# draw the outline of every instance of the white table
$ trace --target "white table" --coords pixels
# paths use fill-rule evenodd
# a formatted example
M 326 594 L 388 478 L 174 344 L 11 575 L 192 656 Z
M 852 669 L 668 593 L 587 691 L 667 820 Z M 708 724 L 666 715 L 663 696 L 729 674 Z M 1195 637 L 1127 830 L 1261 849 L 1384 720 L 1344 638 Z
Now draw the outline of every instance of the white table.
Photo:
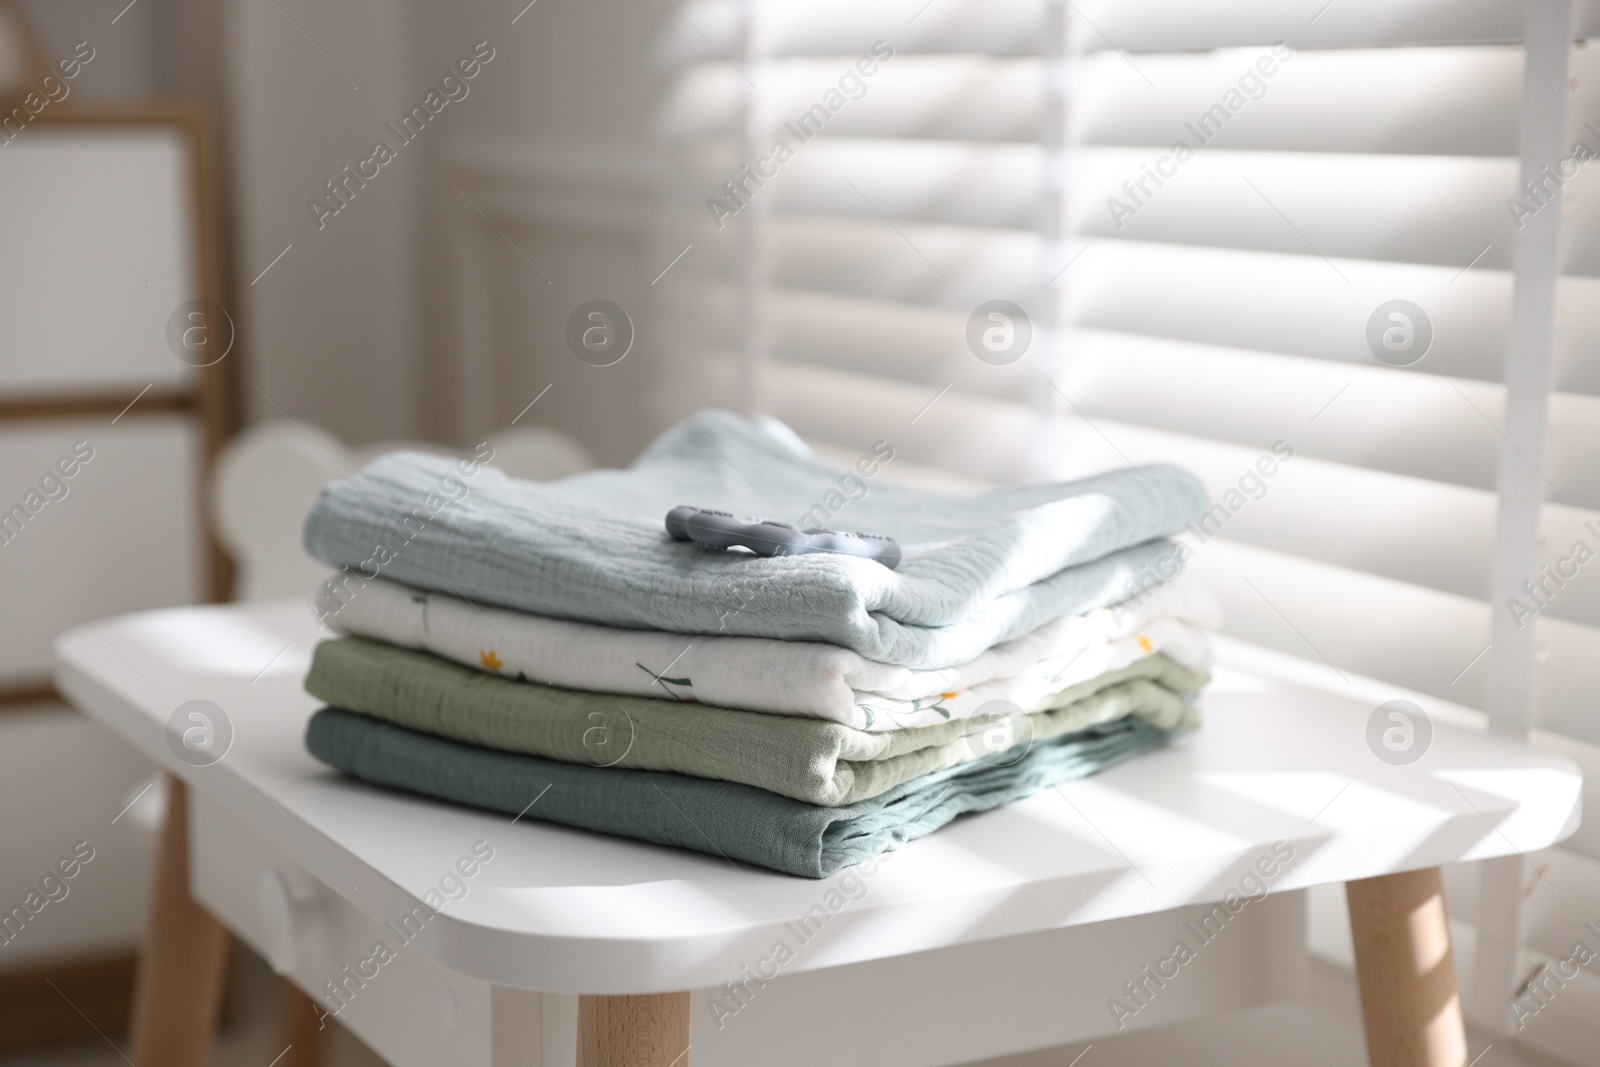
M 322 1002 L 336 978 L 352 1019 L 380 1019 L 360 1032 L 392 1059 L 429 1062 L 431 1041 L 463 1063 L 475 1041 L 480 1063 L 571 1062 L 574 1015 L 581 1065 L 679 1065 L 690 1038 L 690 989 L 720 990 L 734 1018 L 778 1011 L 779 996 L 740 976 L 765 968 L 777 940 L 798 942 L 792 921 L 823 903 L 828 928 L 781 966 L 782 987 L 815 999 L 841 989 L 883 1017 L 886 1042 L 917 1047 L 917 1034 L 903 1032 L 893 974 L 971 974 L 971 968 L 1059 962 L 1055 1003 L 1064 1018 L 1111 1020 L 1111 998 L 1139 1007 L 1121 979 L 1141 982 L 1147 996 L 1129 1022 L 1161 1021 L 1188 1003 L 1248 1004 L 1271 989 L 1221 994 L 1200 970 L 1218 963 L 1202 958 L 1164 984 L 1143 977 L 1186 928 L 1165 912 L 1224 900 L 1252 868 L 1271 869 L 1266 900 L 1222 908 L 1234 947 L 1200 950 L 1217 960 L 1259 938 L 1303 937 L 1274 905 L 1307 886 L 1347 882 L 1372 1064 L 1466 1064 L 1437 866 L 1546 848 L 1578 826 L 1580 770 L 1558 756 L 1436 724 L 1428 753 L 1408 767 L 1385 764 L 1367 746 L 1369 706 L 1224 672 L 1204 700 L 1205 727 L 1164 750 L 995 812 L 962 820 L 903 849 L 851 883 L 799 879 L 724 860 L 386 792 L 341 777 L 308 756 L 300 738 L 316 703 L 299 686 L 317 633 L 306 606 L 296 603 L 178 609 L 130 616 L 74 629 L 59 640 L 57 686 L 75 705 L 187 783 L 175 793 L 136 1025 L 136 1062 L 202 1063 L 210 1024 L 195 1026 L 196 1005 L 215 1003 L 213 912 Z M 197 698 L 222 707 L 234 736 L 225 757 L 204 767 L 177 758 L 164 729 L 178 705 Z M 407 915 L 442 884 L 465 895 L 442 906 L 390 963 L 366 958 L 379 922 Z M 949 1031 L 926 1041 L 917 1061 L 959 1062 L 962 1027 L 948 1005 L 916 1025 Z M 827 891 L 860 885 L 860 899 L 830 906 Z M 485 841 L 494 859 L 451 871 Z M 853 1062 L 843 1048 L 829 1048 L 830 1062 Z M 951 1000 L 983 1002 L 969 987 Z

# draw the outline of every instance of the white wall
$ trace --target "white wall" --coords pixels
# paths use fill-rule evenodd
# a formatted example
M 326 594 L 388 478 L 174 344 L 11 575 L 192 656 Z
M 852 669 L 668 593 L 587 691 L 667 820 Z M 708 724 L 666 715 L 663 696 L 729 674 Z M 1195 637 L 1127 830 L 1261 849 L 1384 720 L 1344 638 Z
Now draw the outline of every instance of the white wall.
M 36 710 L 9 710 L 0 720 L 0 809 L 8 813 L 0 848 L 0 912 L 9 913 L 34 893 L 57 896 L 0 947 L 0 972 L 41 967 L 58 958 L 133 950 L 144 925 L 156 832 L 164 807 L 163 787 L 155 786 L 141 794 L 156 769 L 117 739 L 83 717 L 42 706 Z M 80 844 L 88 846 L 77 854 L 93 856 L 69 881 L 59 879 L 40 890 L 41 881 Z
M 232 0 L 226 6 L 226 45 L 235 227 L 235 283 L 245 358 L 240 385 L 248 418 L 296 417 L 320 423 L 348 440 L 361 442 L 409 433 L 417 422 L 417 312 L 411 297 L 418 220 L 410 191 L 421 161 L 407 148 L 335 216 L 319 225 L 307 205 L 342 168 L 367 156 L 387 120 L 399 118 L 408 83 L 409 5 L 402 0 L 352 0 L 332 6 L 301 0 Z
M 227 6 L 232 159 L 236 178 L 238 269 L 247 352 L 245 407 L 251 419 L 288 415 L 315 421 L 352 443 L 410 435 L 462 441 L 517 415 L 547 384 L 553 388 L 525 418 L 566 429 L 606 463 L 626 462 L 657 428 L 646 416 L 652 353 L 646 328 L 626 360 L 602 371 L 582 364 L 564 348 L 564 321 L 577 303 L 599 296 L 618 301 L 645 326 L 654 249 L 650 246 L 647 129 L 660 78 L 647 61 L 662 18 L 678 18 L 669 4 L 641 6 L 616 0 L 540 0 L 516 19 L 517 5 L 365 0 L 334 6 L 279 0 L 279 5 L 328 57 L 322 56 L 268 4 L 234 0 Z M 463 100 L 450 104 L 320 231 L 306 202 L 347 163 L 354 164 L 414 104 L 480 40 L 495 50 Z M 286 245 L 292 249 L 258 283 L 249 283 Z
M 117 18 L 123 5 L 101 0 L 25 0 L 23 6 L 42 40 L 47 65 L 72 53 L 74 44 L 87 40 L 95 50 L 94 58 L 72 83 L 70 100 L 80 103 L 122 102 L 156 95 L 159 66 L 155 56 L 155 41 L 171 0 L 143 0 Z
M 429 387 L 441 403 L 426 413 L 425 427 L 465 437 L 512 418 L 548 384 L 552 388 L 528 416 L 573 434 L 605 464 L 629 461 L 656 430 L 644 407 L 655 356 L 649 329 L 648 282 L 666 261 L 652 268 L 651 164 L 647 130 L 662 78 L 648 61 L 663 18 L 677 18 L 670 5 L 604 0 L 541 0 L 530 8 L 476 0 L 467 4 L 426 3 L 419 8 L 417 72 L 421 78 L 438 77 L 472 41 L 488 40 L 497 53 L 441 140 L 435 141 L 421 192 L 429 224 L 423 282 L 427 294 L 452 292 L 479 270 L 493 293 L 475 309 L 466 300 L 428 301 L 430 342 L 454 358 L 431 363 Z M 599 369 L 580 363 L 565 346 L 565 321 L 576 305 L 598 297 L 623 305 L 635 322 L 638 339 L 625 361 Z M 505 234 L 495 232 L 461 196 L 464 192 Z M 476 330 L 483 338 L 476 348 L 469 342 Z

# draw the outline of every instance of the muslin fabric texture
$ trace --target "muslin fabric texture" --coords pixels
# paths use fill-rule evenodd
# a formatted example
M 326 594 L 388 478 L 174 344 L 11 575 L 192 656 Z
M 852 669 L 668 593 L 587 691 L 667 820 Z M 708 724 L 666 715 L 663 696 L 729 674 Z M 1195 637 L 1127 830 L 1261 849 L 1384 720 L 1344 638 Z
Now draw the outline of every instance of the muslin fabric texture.
M 306 683 L 307 692 L 329 704 L 458 741 L 606 769 L 645 769 L 744 783 L 814 805 L 836 807 L 879 796 L 918 777 L 953 766 L 994 759 L 1020 746 L 1038 746 L 1070 732 L 1132 716 L 1167 731 L 1199 725 L 1186 695 L 1199 689 L 1207 678 L 1159 654 L 1056 693 L 1044 709 L 1028 714 L 1002 707 L 996 713 L 914 730 L 867 732 L 824 720 L 724 709 L 700 704 L 584 692 L 495 677 L 427 654 L 359 638 L 341 638 L 318 645 Z
M 1210 645 L 1204 631 L 1220 625 L 1220 609 L 1213 595 L 1182 577 L 1123 610 L 1105 609 L 1061 619 L 944 670 L 920 671 L 873 662 L 848 649 L 814 642 L 625 630 L 472 605 L 460 598 L 377 579 L 357 590 L 324 621 L 332 630 L 431 653 L 496 675 L 562 687 L 828 719 L 868 731 L 914 728 L 970 717 L 998 699 L 1035 711 L 1053 694 L 1159 652 L 1198 672 L 1209 668 Z
M 406 451 L 382 456 L 352 478 L 325 487 L 308 517 L 303 540 L 311 556 L 343 572 L 342 587 L 357 597 L 361 580 L 380 576 L 469 600 L 535 614 L 634 629 L 835 643 L 881 663 L 931 670 L 958 665 L 1058 618 L 1106 606 L 1177 572 L 1176 548 L 1166 539 L 1200 517 L 1209 501 L 1200 481 L 1181 469 L 1159 465 L 1113 472 L 1077 481 L 1035 484 L 970 495 L 891 485 L 885 479 L 823 462 L 778 421 L 711 410 L 663 433 L 629 469 L 590 472 L 550 483 L 519 482 L 488 466 Z M 895 537 L 905 557 L 896 571 L 866 559 L 830 553 L 769 558 L 675 542 L 663 530 L 667 510 L 684 504 L 789 521 L 815 513 L 826 501 L 830 525 Z M 893 456 L 891 443 L 872 454 Z
M 1101 771 L 1165 744 L 1168 733 L 1133 716 L 1030 748 L 1013 763 L 960 765 L 914 779 L 876 797 L 843 807 L 818 807 L 748 785 L 667 773 L 592 767 L 478 747 L 406 729 L 346 710 L 322 709 L 309 719 L 305 743 L 313 756 L 335 768 L 371 783 L 514 815 L 697 851 L 802 877 L 821 878 L 934 831 L 963 813 L 988 811 L 1065 782 Z

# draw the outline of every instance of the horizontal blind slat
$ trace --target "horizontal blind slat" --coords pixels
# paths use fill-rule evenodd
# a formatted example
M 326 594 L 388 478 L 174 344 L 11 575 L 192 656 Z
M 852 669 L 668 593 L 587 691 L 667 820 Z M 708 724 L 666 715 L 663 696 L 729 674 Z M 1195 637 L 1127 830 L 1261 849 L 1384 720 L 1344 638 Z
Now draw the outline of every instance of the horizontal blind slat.
M 1035 140 L 1041 113 L 1043 65 L 1037 57 L 972 55 L 898 56 L 865 75 L 857 65 L 857 56 L 786 58 L 766 62 L 750 74 L 760 85 L 756 125 L 765 144 L 787 135 L 792 147 L 795 139 L 784 124 L 795 123 L 819 103 L 839 105 L 823 121 L 829 135 L 976 142 Z M 742 135 L 744 84 L 739 71 L 720 60 L 688 68 L 676 81 L 654 124 L 658 132 L 671 138 Z M 840 98 L 827 96 L 836 89 Z
M 1074 330 L 1066 337 L 1064 369 L 1057 382 L 1076 406 L 1093 416 L 1263 449 L 1278 440 L 1288 441 L 1299 454 L 1337 463 L 1485 490 L 1494 488 L 1500 438 L 1478 412 L 1497 415 L 1503 394 L 1499 386 L 1406 373 L 1376 364 L 1369 367 L 1091 330 Z
M 867 52 L 875 41 L 883 40 L 899 54 L 1037 54 L 1046 11 L 1045 0 L 941 0 L 931 5 L 925 0 L 883 0 L 867 5 L 854 0 L 759 0 L 748 5 L 757 24 L 764 54 L 779 56 L 854 55 Z M 657 62 L 669 66 L 739 54 L 745 6 L 736 0 L 685 0 L 666 25 L 657 49 Z
M 1081 61 L 1073 103 L 1075 137 L 1082 144 L 1169 146 L 1182 137 L 1195 147 L 1198 139 L 1187 129 L 1219 103 L 1232 113 L 1212 116 L 1205 132 L 1208 146 L 1218 149 L 1514 157 L 1523 61 L 1512 45 L 1493 46 L 1295 51 L 1288 58 L 1268 46 L 1206 52 L 1139 56 L 1136 69 L 1115 52 L 1095 53 Z
M 1513 221 L 1504 204 L 1516 191 L 1517 164 L 1509 159 L 1340 154 L 1201 151 L 1181 164 L 1174 153 L 1157 149 L 1084 148 L 1076 153 L 1074 229 L 1083 235 L 1302 255 L 1335 260 L 1351 259 L 1436 265 L 1460 270 L 1475 262 L 1478 269 L 1509 269 Z M 1342 266 L 1325 266 L 1328 279 L 1341 282 Z
M 767 250 L 762 267 L 772 286 L 870 299 L 922 303 L 960 311 L 962 318 L 978 303 L 1003 294 L 1019 301 L 1037 285 L 1043 241 L 1027 230 L 903 222 L 891 226 L 877 218 L 800 215 L 784 213 L 767 220 Z M 947 282 L 932 274 L 923 256 L 938 265 Z
M 1472 706 L 1481 706 L 1484 671 L 1480 654 L 1488 641 L 1488 606 L 1482 602 L 1218 538 L 1202 547 L 1191 559 L 1188 572 L 1217 594 L 1225 609 L 1225 634 L 1327 666 L 1329 671 L 1363 675 Z
M 1422 305 L 1433 325 L 1433 348 L 1411 371 L 1490 381 L 1501 379 L 1510 302 L 1510 279 L 1506 273 L 1409 264 L 1338 262 L 1347 283 L 1317 256 L 1154 244 L 1093 237 L 1079 265 L 1074 267 L 1067 293 L 1068 320 L 1083 326 L 1372 366 L 1378 363 L 1366 340 L 1366 325 L 1379 305 L 1398 297 Z
M 1137 52 L 1192 52 L 1286 40 L 1299 48 L 1334 48 L 1421 44 L 1502 43 L 1507 39 L 1521 40 L 1523 0 L 1474 0 L 1469 4 L 1450 0 L 1342 0 L 1319 11 L 1322 5 L 1285 4 L 1280 0 L 1209 0 L 1204 4 L 1173 0 L 1082 0 L 1078 5 L 1099 32 L 1091 34 L 1091 45 Z M 1600 5 L 1593 0 L 1578 0 L 1578 37 L 1600 35 Z

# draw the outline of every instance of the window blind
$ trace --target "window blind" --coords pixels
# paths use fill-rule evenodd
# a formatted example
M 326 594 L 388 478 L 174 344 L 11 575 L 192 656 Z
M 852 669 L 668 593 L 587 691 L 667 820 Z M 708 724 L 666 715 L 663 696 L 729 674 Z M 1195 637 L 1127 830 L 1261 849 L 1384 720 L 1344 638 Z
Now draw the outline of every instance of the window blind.
M 822 449 L 856 453 L 863 443 L 885 438 L 895 445 L 900 474 L 918 468 L 943 480 L 1013 481 L 1025 475 L 1026 434 L 1009 417 L 1029 404 L 1032 367 L 1026 359 L 1000 368 L 979 362 L 965 344 L 966 321 L 976 305 L 993 297 L 1037 290 L 1041 263 L 1043 61 L 1039 45 L 1046 7 L 1034 0 L 987 4 L 873 4 L 685 3 L 664 52 L 682 75 L 662 110 L 661 132 L 678 163 L 669 202 L 680 208 L 669 255 L 692 243 L 663 304 L 668 366 L 683 373 L 684 404 L 733 403 L 771 411 Z M 794 156 L 719 229 L 706 205 L 747 162 L 755 162 L 779 139 L 791 144 Z M 990 406 L 1006 436 L 981 450 L 938 435 L 936 413 L 947 407 Z M 818 135 L 802 142 L 789 129 L 844 79 L 850 84 Z M 947 383 L 953 388 L 913 424 L 911 420 Z M 869 76 L 856 65 L 863 56 L 878 60 Z
M 1336 2 L 1320 15 L 1262 2 L 1054 4 L 1049 3 L 804 4 L 767 2 L 686 4 L 665 51 L 682 73 L 660 127 L 677 158 L 674 231 L 691 250 L 677 270 L 664 333 L 682 382 L 678 406 L 728 402 L 773 412 L 825 449 L 859 450 L 863 435 L 890 438 L 906 462 L 977 484 L 1070 476 L 1128 462 L 1179 461 L 1201 473 L 1219 499 L 1245 477 L 1245 502 L 1227 515 L 1195 563 L 1227 599 L 1233 634 L 1467 705 L 1482 705 L 1488 604 L 1516 219 L 1509 203 L 1539 204 L 1518 187 L 1521 4 Z M 1600 168 L 1579 168 L 1562 193 L 1571 200 L 1545 479 L 1547 562 L 1557 564 L 1600 513 L 1600 257 L 1584 195 Z M 1600 720 L 1587 699 L 1600 677 L 1600 582 L 1577 579 L 1535 607 L 1541 646 L 1537 723 L 1600 744 Z M 1037 334 L 1024 358 L 1000 367 L 976 359 L 965 336 L 972 309 L 998 296 L 1027 309 Z M 1395 367 L 1376 358 L 1366 335 L 1375 311 L 1394 299 L 1422 307 L 1431 341 L 1418 361 Z M 790 131 L 875 45 L 890 51 L 807 141 Z M 1594 53 L 1575 54 L 1571 141 L 1600 116 Z M 1046 147 L 1050 63 L 1066 67 L 1070 116 L 1059 152 Z M 1052 166 L 1063 169 L 1063 233 L 1045 233 Z M 793 152 L 761 186 L 741 177 L 782 140 Z M 1247 474 L 1278 441 L 1295 455 L 1269 480 Z M 1051 50 L 1053 5 L 1079 25 L 1063 31 Z
M 1600 745 L 1600 401 L 1600 217 L 1593 206 L 1600 156 L 1600 60 L 1586 42 L 1600 27 L 1600 3 L 1545 0 L 1206 0 L 1003 0 L 857 4 L 708 0 L 680 6 L 661 56 L 678 74 L 658 129 L 675 164 L 664 200 L 663 259 L 689 248 L 662 295 L 664 415 L 719 402 L 778 415 L 823 453 L 849 460 L 878 438 L 895 445 L 895 476 L 963 487 L 1082 475 L 1131 463 L 1180 462 L 1204 478 L 1219 506 L 1190 536 L 1193 570 L 1225 601 L 1228 635 L 1355 676 L 1482 709 L 1511 734 L 1525 723 Z M 1560 220 L 1548 382 L 1526 372 L 1541 254 L 1528 229 Z M 969 340 L 975 311 L 999 298 L 1021 307 L 1033 335 L 1015 362 L 982 360 Z M 893 52 L 831 106 L 827 94 L 876 44 Z M 759 185 L 744 175 L 781 140 L 793 150 Z M 819 103 L 827 113 L 813 137 L 790 132 Z

